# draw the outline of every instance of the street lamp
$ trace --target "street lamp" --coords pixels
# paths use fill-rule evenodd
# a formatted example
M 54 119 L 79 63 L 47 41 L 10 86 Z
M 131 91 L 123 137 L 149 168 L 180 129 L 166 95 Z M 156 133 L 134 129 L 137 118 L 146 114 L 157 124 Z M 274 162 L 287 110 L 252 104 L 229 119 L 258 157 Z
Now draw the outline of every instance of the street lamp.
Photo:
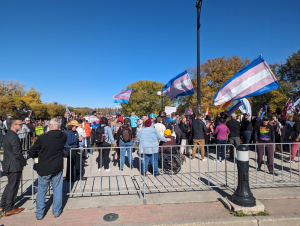
M 200 85 L 201 81 L 200 80 L 200 25 L 201 27 L 200 20 L 200 16 L 202 4 L 202 0 L 197 0 L 196 6 L 197 10 L 197 113 L 200 114 L 201 112 L 201 102 Z
M 163 112 L 163 97 L 165 96 L 163 96 L 161 91 L 159 91 L 158 90 L 157 95 L 160 96 L 161 100 L 161 109 Z

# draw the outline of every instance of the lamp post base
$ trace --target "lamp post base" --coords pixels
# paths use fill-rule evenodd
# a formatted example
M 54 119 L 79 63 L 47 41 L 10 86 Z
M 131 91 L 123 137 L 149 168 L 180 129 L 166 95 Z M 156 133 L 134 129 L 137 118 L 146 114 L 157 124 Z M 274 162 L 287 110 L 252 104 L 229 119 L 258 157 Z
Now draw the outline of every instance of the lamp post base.
M 237 205 L 245 207 L 251 207 L 256 206 L 256 201 L 255 197 L 251 196 L 252 197 L 244 197 L 238 196 L 234 194 L 232 197 L 232 202 Z

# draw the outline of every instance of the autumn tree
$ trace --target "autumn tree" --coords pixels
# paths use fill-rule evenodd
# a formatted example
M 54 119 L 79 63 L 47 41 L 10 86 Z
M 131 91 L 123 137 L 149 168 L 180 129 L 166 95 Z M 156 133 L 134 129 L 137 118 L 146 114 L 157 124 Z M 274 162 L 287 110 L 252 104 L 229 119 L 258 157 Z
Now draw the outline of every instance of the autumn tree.
M 149 80 L 141 80 L 137 82 L 130 84 L 126 87 L 126 89 L 133 88 L 132 91 L 130 99 L 128 104 L 121 104 L 125 115 L 129 115 L 132 113 L 130 112 L 135 112 L 137 116 L 142 116 L 147 114 L 153 112 L 161 110 L 161 100 L 159 96 L 157 94 L 158 91 L 162 91 L 162 89 L 165 84 L 162 83 Z M 164 97 L 164 106 L 171 106 L 170 100 L 168 97 Z
M 42 104 L 41 97 L 42 93 L 37 91 L 34 87 L 30 87 L 29 91 L 22 97 L 22 100 L 24 100 L 26 104 L 30 104 L 29 105 L 33 103 L 36 104 Z
M 277 73 L 279 78 L 282 82 L 285 85 L 289 85 L 289 91 L 288 89 L 289 94 L 293 94 L 295 98 L 296 99 L 300 98 L 300 49 L 298 49 L 298 51 L 294 53 L 293 53 L 287 58 L 285 63 L 278 65 L 277 70 L 278 68 Z

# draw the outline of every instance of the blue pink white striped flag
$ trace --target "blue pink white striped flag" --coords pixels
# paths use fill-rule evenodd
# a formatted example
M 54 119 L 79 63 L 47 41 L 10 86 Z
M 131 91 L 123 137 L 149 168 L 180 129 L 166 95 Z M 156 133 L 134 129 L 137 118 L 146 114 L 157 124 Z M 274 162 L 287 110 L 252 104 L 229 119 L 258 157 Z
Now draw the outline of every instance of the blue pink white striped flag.
M 119 94 L 113 96 L 113 99 L 114 103 L 123 103 L 127 104 L 129 103 L 130 95 L 131 97 L 132 88 L 131 88 L 129 89 L 128 89 L 119 93 Z
M 223 85 L 215 95 L 213 99 L 215 106 L 220 105 L 225 103 L 229 101 L 236 100 L 248 97 L 257 96 L 266 93 L 275 89 L 279 88 L 280 86 L 268 65 L 261 56 L 255 60 L 245 67 L 239 71 Z
M 172 100 L 177 97 L 182 96 L 190 95 L 195 93 L 193 86 L 188 73 L 186 72 L 188 71 L 184 71 L 184 72 L 178 75 L 169 81 L 163 88 L 163 94 L 169 97 L 170 100 Z

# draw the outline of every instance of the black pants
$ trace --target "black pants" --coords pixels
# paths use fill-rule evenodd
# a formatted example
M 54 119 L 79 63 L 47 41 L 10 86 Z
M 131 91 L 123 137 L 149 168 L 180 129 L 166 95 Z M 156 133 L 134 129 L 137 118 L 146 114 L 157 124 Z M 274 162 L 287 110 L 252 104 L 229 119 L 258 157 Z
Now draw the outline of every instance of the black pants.
M 93 146 L 95 142 L 96 130 L 97 129 L 92 129 L 91 132 L 91 145 Z
M 109 155 L 111 149 L 109 148 L 104 148 L 107 147 L 111 147 L 111 144 L 107 143 L 103 143 L 103 144 L 96 145 L 99 147 L 105 147 L 101 149 L 98 149 L 99 156 L 98 157 L 98 168 L 101 168 L 102 166 L 102 161 L 104 161 L 104 169 L 109 169 L 109 164 L 110 160 Z
M 14 208 L 15 201 L 17 194 L 19 188 L 22 171 L 18 172 L 14 172 L 8 173 L 7 172 L 8 182 L 3 193 L 1 201 L 1 207 L 4 207 L 6 213 L 12 211 Z
M 79 180 L 80 176 L 80 167 L 81 169 L 80 160 L 80 155 L 78 150 L 71 150 L 70 155 L 72 156 L 67 157 L 67 162 L 66 177 L 66 181 L 69 181 L 70 179 L 70 173 L 71 175 L 71 182 L 73 182 L 77 180 Z M 74 173 L 74 166 L 75 168 L 76 173 Z M 70 169 L 70 164 L 71 166 L 71 172 Z

